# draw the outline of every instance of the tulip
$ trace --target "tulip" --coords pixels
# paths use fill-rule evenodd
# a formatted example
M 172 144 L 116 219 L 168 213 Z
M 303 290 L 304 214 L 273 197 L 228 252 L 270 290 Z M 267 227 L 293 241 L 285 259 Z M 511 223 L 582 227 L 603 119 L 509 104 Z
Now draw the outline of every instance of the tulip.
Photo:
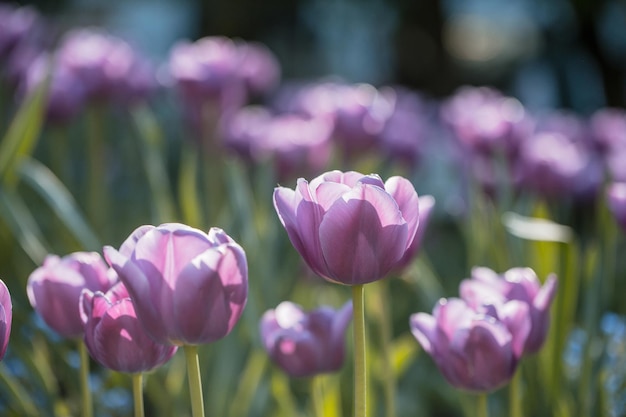
M 417 313 L 410 316 L 410 325 L 412 333 L 426 352 L 432 356 L 438 368 L 449 383 L 457 388 L 469 391 L 486 393 L 502 387 L 512 378 L 523 351 L 524 343 L 530 328 L 527 305 L 519 301 L 511 301 L 498 309 L 486 308 L 482 311 L 475 310 L 462 299 L 453 298 L 440 300 L 433 310 L 433 314 Z
M 127 288 L 135 307 L 136 314 L 148 333 L 159 343 L 175 345 L 195 345 L 213 342 L 226 336 L 232 329 L 242 314 L 247 298 L 248 285 L 246 255 L 242 248 L 221 229 L 213 228 L 207 233 L 182 224 L 171 223 L 158 226 L 142 226 L 135 230 L 118 251 L 108 245 L 104 249 L 105 257 Z
M 8 345 L 12 322 L 12 301 L 8 289 L 2 280 L 0 280 L 0 361 L 4 358 Z
M 119 282 L 106 293 L 83 290 L 80 303 L 81 311 L 81 317 L 85 326 L 84 340 L 90 355 L 103 366 L 116 371 L 130 373 L 137 373 L 151 370 L 167 362 L 177 350 L 177 346 L 163 345 L 155 342 L 145 331 L 137 319 L 133 305 L 122 282 Z
M 69 338 L 77 337 L 83 335 L 83 323 L 80 316 L 79 301 L 83 289 L 106 292 L 113 284 L 114 278 L 99 254 L 95 252 L 76 252 L 61 258 L 55 255 L 47 256 L 42 266 L 38 268 L 30 275 L 27 285 L 27 295 L 32 306 L 43 319 L 47 325 L 63 336 Z
M 299 305 L 290 302 L 283 302 L 274 309 L 267 311 L 262 317 L 260 323 L 260 333 L 263 344 L 271 359 L 284 371 L 292 377 L 306 377 L 339 370 L 343 364 L 345 349 L 344 334 L 352 316 L 352 302 L 347 302 L 339 311 L 325 306 L 306 313 Z
M 553 274 L 548 276 L 543 287 L 535 273 L 531 268 L 513 268 L 500 275 L 488 268 L 478 267 L 472 270 L 471 279 L 464 280 L 460 286 L 460 296 L 471 306 L 477 308 L 482 305 L 491 304 L 502 304 L 512 300 L 518 300 L 528 305 L 531 327 L 530 333 L 525 341 L 524 354 L 531 354 L 537 352 L 542 346 L 546 338 L 550 322 L 549 311 L 557 289 L 557 277 Z
M 274 192 L 274 205 L 281 222 L 285 228 L 293 245 L 313 271 L 332 282 L 350 285 L 361 285 L 381 279 L 396 266 L 414 240 L 419 223 L 418 196 L 412 184 L 402 177 L 392 177 L 384 183 L 377 174 L 365 175 L 355 172 L 330 171 L 309 182 L 302 178 L 298 179 L 296 190 L 278 186 Z

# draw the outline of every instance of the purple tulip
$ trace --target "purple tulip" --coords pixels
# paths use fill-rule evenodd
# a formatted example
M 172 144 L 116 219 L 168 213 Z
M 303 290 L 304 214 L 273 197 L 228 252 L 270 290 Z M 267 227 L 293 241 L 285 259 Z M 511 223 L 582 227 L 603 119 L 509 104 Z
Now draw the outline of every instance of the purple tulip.
M 352 303 L 348 302 L 341 309 L 337 310 L 324 306 L 306 313 L 300 306 L 291 302 L 282 302 L 273 310 L 267 311 L 262 317 L 260 323 L 260 330 L 262 342 L 272 361 L 288 374 L 293 377 L 307 377 L 322 373 L 334 372 L 340 369 L 344 362 L 345 346 L 344 335 L 352 316 Z
M 156 343 L 145 331 L 136 316 L 133 304 L 123 283 L 119 282 L 106 293 L 83 290 L 80 301 L 81 317 L 85 327 L 84 340 L 90 355 L 103 366 L 116 371 L 130 373 L 136 373 L 148 371 L 164 364 L 176 353 L 178 347 Z
M 511 301 L 497 310 L 493 309 L 477 311 L 468 305 L 464 300 L 454 298 L 440 300 L 433 310 L 433 314 L 419 313 L 413 314 L 410 318 L 411 331 L 426 352 L 432 356 L 438 368 L 449 383 L 459 389 L 478 392 L 492 391 L 504 385 L 512 378 L 522 353 L 525 339 L 530 327 L 528 315 L 528 306 L 523 302 Z
M 613 215 L 615 219 L 622 229 L 622 230 L 626 232 L 626 182 L 616 182 L 609 185 L 606 192 L 606 199 L 608 208 Z
M 23 6 L 19 7 L 8 4 L 0 4 L 0 62 L 6 62 L 9 56 L 20 43 L 36 32 L 40 23 L 40 15 L 33 7 L 27 6 Z
M 422 242 L 428 226 L 431 214 L 435 204 L 435 200 L 433 196 L 429 195 L 419 197 L 419 221 L 417 230 L 413 241 L 394 269 L 400 271 L 405 268 L 415 259 L 421 248 Z
M 209 343 L 224 337 L 230 332 L 242 314 L 247 299 L 248 287 L 247 263 L 244 250 L 221 229 L 211 228 L 208 234 L 182 224 L 170 223 L 157 226 L 142 226 L 136 229 L 122 245 L 118 251 L 109 246 L 104 248 L 105 257 L 124 283 L 133 301 L 138 318 L 151 336 L 161 344 L 182 345 L 192 345 Z
M 596 145 L 603 154 L 609 153 L 618 148 L 622 148 L 626 147 L 626 110 L 615 108 L 603 108 L 593 113 L 589 120 L 589 126 L 592 138 Z
M 8 289 L 2 280 L 0 280 L 0 359 L 1 361 L 4 357 L 8 346 L 12 322 L 12 301 Z
M 51 328 L 63 336 L 68 338 L 81 336 L 83 332 L 83 323 L 80 315 L 79 300 L 83 289 L 106 292 L 114 283 L 114 276 L 109 270 L 99 254 L 95 252 L 76 252 L 61 258 L 55 255 L 48 255 L 44 261 L 43 265 L 35 270 L 29 277 L 27 285 L 27 293 L 30 303 L 35 310 Z
M 551 304 L 555 296 L 557 288 L 557 277 L 553 274 L 548 276 L 543 287 L 535 273 L 531 268 L 513 268 L 500 275 L 488 268 L 482 267 L 477 267 L 472 270 L 471 279 L 464 280 L 460 286 L 461 297 L 471 306 L 475 308 L 485 305 L 496 305 L 506 303 L 512 300 L 520 301 L 528 305 L 531 325 L 531 329 L 524 347 L 524 354 L 531 354 L 537 352 L 542 346 L 547 335 L 550 319 L 549 313 Z
M 330 281 L 347 285 L 364 284 L 381 279 L 396 266 L 414 240 L 419 221 L 418 196 L 412 184 L 402 177 L 391 177 L 385 184 L 376 174 L 366 175 L 355 172 L 330 171 L 314 179 L 310 183 L 303 178 L 299 179 L 295 190 L 278 186 L 274 192 L 274 205 L 281 222 L 285 228 L 293 245 L 313 271 Z

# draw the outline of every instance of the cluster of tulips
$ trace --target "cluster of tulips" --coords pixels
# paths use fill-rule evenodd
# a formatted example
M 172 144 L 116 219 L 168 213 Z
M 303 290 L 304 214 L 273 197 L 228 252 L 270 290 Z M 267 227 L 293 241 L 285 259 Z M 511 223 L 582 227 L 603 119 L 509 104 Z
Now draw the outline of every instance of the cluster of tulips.
M 464 87 L 438 102 L 401 86 L 377 87 L 332 80 L 281 86 L 278 60 L 265 45 L 217 36 L 174 44 L 166 64 L 152 65 L 128 43 L 98 28 L 73 29 L 50 46 L 42 18 L 31 8 L 0 4 L 0 61 L 0 77 L 19 102 L 46 90 L 43 110 L 46 127 L 69 130 L 86 110 L 123 109 L 144 122 L 152 100 L 171 92 L 190 140 L 183 144 L 180 178 L 201 179 L 202 193 L 217 201 L 226 181 L 223 160 L 234 156 L 255 174 L 269 164 L 277 181 L 295 187 L 275 187 L 272 202 L 280 224 L 309 271 L 331 283 L 351 288 L 352 297 L 336 309 L 325 304 L 309 310 L 287 299 L 258 317 L 257 339 L 275 366 L 291 378 L 307 378 L 342 370 L 348 351 L 354 358 L 353 416 L 364 417 L 368 409 L 368 364 L 365 289 L 379 281 L 383 285 L 416 264 L 438 196 L 416 193 L 421 170 L 443 154 L 462 178 L 468 196 L 462 209 L 450 209 L 451 201 L 442 202 L 449 211 L 470 217 L 473 199 L 483 204 L 478 213 L 498 219 L 530 196 L 547 204 L 549 214 L 563 214 L 561 203 L 585 210 L 602 200 L 620 227 L 626 229 L 626 111 L 606 108 L 586 117 L 564 112 L 534 114 L 516 99 L 489 87 Z M 266 243 L 249 248 L 218 227 L 200 231 L 201 217 L 216 219 L 219 213 L 182 213 L 194 221 L 181 223 L 167 203 L 167 169 L 152 164 L 150 185 L 160 216 L 170 221 L 156 226 L 139 225 L 118 248 L 104 246 L 101 253 L 82 251 L 60 256 L 50 254 L 29 277 L 26 292 L 33 310 L 59 335 L 79 342 L 84 416 L 93 415 L 89 377 L 89 356 L 105 368 L 132 375 L 136 417 L 143 415 L 142 376 L 167 363 L 182 346 L 185 356 L 193 417 L 205 415 L 198 347 L 227 337 L 243 315 L 256 271 L 248 268 L 248 256 Z M 557 298 L 557 274 L 542 276 L 529 267 L 500 263 L 502 271 L 476 265 L 459 285 L 459 296 L 439 299 L 431 313 L 417 312 L 405 318 L 406 327 L 452 387 L 478 395 L 479 417 L 488 415 L 486 396 L 512 381 L 522 360 L 539 352 L 549 336 L 551 303 Z M 114 169 L 103 165 L 103 125 L 96 125 L 95 134 L 86 141 L 97 151 L 87 157 L 90 220 L 106 232 L 106 180 Z M 8 348 L 12 322 L 12 304 L 7 287 L 0 281 L 0 360 Z M 352 323 L 352 349 L 346 349 L 346 332 Z M 512 416 L 521 417 L 521 405 L 512 400 Z M 62 179 L 66 165 L 51 168 Z M 518 233 L 532 235 L 530 222 Z M 259 189 L 260 198 L 271 195 L 271 189 Z M 560 358 L 563 339 L 553 352 Z M 364 175 L 364 166 L 380 173 Z M 383 180 L 386 172 L 403 172 Z M 469 250 L 485 242 L 468 242 Z M 559 223 L 570 223 L 571 218 L 559 217 Z M 145 159 L 159 160 L 155 152 Z

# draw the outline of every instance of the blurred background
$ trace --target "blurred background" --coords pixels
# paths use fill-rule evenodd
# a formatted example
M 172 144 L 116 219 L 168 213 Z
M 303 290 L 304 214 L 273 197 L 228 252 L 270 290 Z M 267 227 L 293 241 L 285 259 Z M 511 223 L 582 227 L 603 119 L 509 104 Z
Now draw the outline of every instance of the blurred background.
M 59 32 L 73 26 L 95 25 L 104 27 L 132 43 L 155 61 L 164 60 L 173 43 L 180 39 L 194 40 L 207 35 L 219 35 L 263 42 L 277 55 L 286 79 L 306 79 L 337 75 L 349 82 L 365 82 L 377 85 L 399 83 L 439 97 L 451 94 L 458 86 L 466 84 L 493 85 L 517 97 L 529 108 L 569 108 L 587 114 L 603 106 L 624 106 L 626 85 L 626 2 L 622 0 L 447 0 L 441 1 L 369 0 L 227 1 L 149 1 L 41 0 L 21 3 L 35 6 L 50 19 L 50 23 Z

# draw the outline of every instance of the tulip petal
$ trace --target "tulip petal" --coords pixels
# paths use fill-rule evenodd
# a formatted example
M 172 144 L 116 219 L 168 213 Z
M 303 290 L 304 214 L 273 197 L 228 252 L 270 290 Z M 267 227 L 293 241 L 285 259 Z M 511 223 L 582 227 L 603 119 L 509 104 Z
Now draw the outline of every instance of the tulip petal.
M 523 353 L 529 336 L 531 331 L 532 325 L 529 309 L 530 309 L 529 305 L 522 301 L 514 300 L 502 304 L 498 309 L 499 320 L 501 320 L 509 330 L 512 336 L 512 348 L 514 353 L 517 357 L 521 357 Z
M 326 213 L 319 227 L 319 236 L 324 258 L 332 274 L 331 279 L 344 284 L 364 284 L 381 278 L 388 273 L 405 252 L 407 239 L 407 226 L 395 201 L 381 187 L 359 184 L 335 202 Z
M 395 176 L 388 179 L 384 184 L 384 188 L 394 199 L 398 205 L 404 219 L 407 223 L 408 231 L 407 249 L 410 246 L 414 239 L 419 226 L 421 205 L 421 199 L 419 199 L 414 187 L 410 181 L 400 176 Z
M 424 313 L 417 313 L 410 316 L 410 324 L 411 332 L 426 352 L 430 354 L 434 353 L 437 342 L 438 334 L 437 323 L 434 316 Z

